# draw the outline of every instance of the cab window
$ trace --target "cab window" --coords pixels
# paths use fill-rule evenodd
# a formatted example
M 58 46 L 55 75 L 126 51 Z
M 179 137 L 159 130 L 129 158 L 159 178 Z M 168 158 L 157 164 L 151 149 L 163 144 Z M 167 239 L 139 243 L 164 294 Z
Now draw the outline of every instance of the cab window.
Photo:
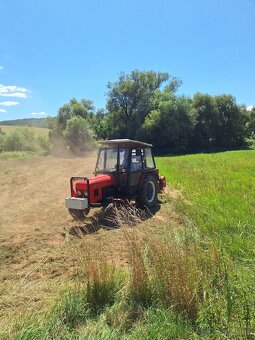
M 116 169 L 118 154 L 118 149 L 116 148 L 113 149 L 101 149 L 98 156 L 97 169 L 97 171 L 115 171 Z
M 128 162 L 129 150 L 130 149 L 120 148 L 119 151 L 119 161 L 120 169 L 127 169 Z
M 144 159 L 145 169 L 150 169 L 155 168 L 154 160 L 152 154 L 151 148 L 145 148 L 144 153 Z
M 131 159 L 130 170 L 131 172 L 140 171 L 142 170 L 142 163 L 141 150 L 137 149 L 132 149 Z

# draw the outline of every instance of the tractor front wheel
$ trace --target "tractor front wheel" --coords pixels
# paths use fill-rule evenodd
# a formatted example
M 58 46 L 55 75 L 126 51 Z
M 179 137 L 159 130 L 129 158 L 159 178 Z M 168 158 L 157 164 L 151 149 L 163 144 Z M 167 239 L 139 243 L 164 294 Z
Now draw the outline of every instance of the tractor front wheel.
M 83 221 L 86 217 L 86 214 L 87 216 L 90 210 L 89 208 L 82 210 L 72 209 L 68 209 L 69 212 L 72 217 L 77 220 Z
M 139 203 L 148 207 L 149 208 L 151 208 L 155 206 L 157 202 L 158 188 L 158 183 L 155 177 L 155 176 L 148 174 L 145 178 L 142 186 L 141 191 L 139 198 Z

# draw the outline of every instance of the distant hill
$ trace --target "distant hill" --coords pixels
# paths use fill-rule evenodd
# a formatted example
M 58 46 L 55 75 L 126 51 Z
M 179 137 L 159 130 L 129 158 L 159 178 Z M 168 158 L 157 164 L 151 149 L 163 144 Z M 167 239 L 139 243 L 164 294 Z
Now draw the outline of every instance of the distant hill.
M 48 128 L 48 123 L 47 118 L 30 118 L 26 119 L 20 119 L 12 120 L 0 121 L 0 125 L 17 126 L 24 126 L 35 127 L 44 128 Z

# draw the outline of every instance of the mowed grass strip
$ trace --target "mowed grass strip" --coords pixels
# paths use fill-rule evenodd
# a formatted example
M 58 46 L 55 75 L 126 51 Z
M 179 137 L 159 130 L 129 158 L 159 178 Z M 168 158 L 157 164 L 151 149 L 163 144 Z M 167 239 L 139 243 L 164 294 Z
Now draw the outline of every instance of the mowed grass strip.
M 161 173 L 166 176 L 170 188 L 176 188 L 180 190 L 185 198 L 182 207 L 182 212 L 190 218 L 200 229 L 203 235 L 216 241 L 224 249 L 228 251 L 230 255 L 237 259 L 247 261 L 253 261 L 255 253 L 255 178 L 255 151 L 234 151 L 228 152 L 212 154 L 190 155 L 178 157 L 163 157 L 157 158 L 157 163 Z

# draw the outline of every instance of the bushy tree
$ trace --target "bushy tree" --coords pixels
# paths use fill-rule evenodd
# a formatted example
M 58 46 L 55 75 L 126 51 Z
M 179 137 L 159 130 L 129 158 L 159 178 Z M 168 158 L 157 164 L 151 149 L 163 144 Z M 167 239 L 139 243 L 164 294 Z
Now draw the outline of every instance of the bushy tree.
M 248 136 L 254 134 L 255 134 L 255 107 L 253 107 L 251 111 L 248 112 L 248 119 L 247 130 Z
M 193 139 L 192 143 L 194 148 L 200 151 L 207 151 L 212 150 L 216 147 L 216 142 L 217 130 L 219 129 L 218 112 L 216 103 L 215 98 L 207 94 L 198 93 L 194 95 L 192 102 L 192 106 L 196 111 L 196 123 L 194 128 Z
M 66 129 L 64 131 L 64 136 L 67 144 L 73 152 L 74 151 L 85 151 L 91 148 L 92 142 L 93 144 L 94 137 L 93 133 L 88 124 L 86 120 L 80 116 L 74 116 L 68 120 L 66 125 Z
M 253 107 L 251 111 L 246 111 L 247 115 L 248 122 L 247 123 L 247 136 L 246 141 L 248 145 L 248 147 L 255 150 L 255 107 Z
M 92 101 L 84 98 L 78 101 L 74 98 L 69 101 L 69 103 L 65 104 L 58 110 L 58 114 L 56 118 L 52 118 L 48 120 L 50 130 L 49 135 L 50 141 L 55 149 L 66 148 L 66 144 L 73 150 L 82 150 L 82 145 L 89 143 L 91 139 L 89 136 L 92 135 L 92 129 L 96 137 L 99 137 L 101 117 L 101 113 L 95 113 L 95 108 Z M 75 137 L 75 131 L 77 131 L 77 135 Z M 80 127 L 77 125 L 81 123 Z
M 155 146 L 155 150 L 159 153 L 174 153 L 187 152 L 189 147 L 189 142 L 191 138 L 193 129 L 194 117 L 195 113 L 192 107 L 191 100 L 183 96 L 179 97 L 168 91 L 158 92 L 153 101 L 153 109 L 145 119 L 143 126 L 143 133 L 146 140 L 150 142 Z
M 233 96 L 229 95 L 219 95 L 215 97 L 216 105 L 218 112 L 218 123 L 219 127 L 216 133 L 216 146 L 224 149 L 239 148 L 244 146 L 244 142 L 247 132 L 246 126 L 248 118 L 244 109 L 244 108 L 237 104 L 236 100 Z
M 64 130 L 69 119 L 75 116 L 79 116 L 85 119 L 89 120 L 92 118 L 95 109 L 92 101 L 87 99 L 83 99 L 79 102 L 74 98 L 69 101 L 69 103 L 63 105 L 58 111 L 57 119 L 57 123 L 62 131 L 63 130 Z
M 237 148 L 244 146 L 244 142 L 246 133 L 246 128 L 247 118 L 245 112 L 241 106 L 237 104 L 235 98 L 230 95 L 224 95 L 212 96 L 205 94 L 197 93 L 193 99 L 193 106 L 196 110 L 197 114 L 193 137 L 193 145 L 196 150 L 203 151 L 223 150 Z
M 108 83 L 108 94 L 107 109 L 109 113 L 107 116 L 108 137 L 115 138 L 120 136 L 130 138 L 137 138 L 140 134 L 140 130 L 146 116 L 152 110 L 151 100 L 157 90 L 161 88 L 162 85 L 168 81 L 166 87 L 169 92 L 174 92 L 181 83 L 175 78 L 170 78 L 169 74 L 165 72 L 157 72 L 151 71 L 143 72 L 135 70 L 128 74 L 122 73 L 117 81 L 112 83 Z
M 93 130 L 96 139 L 106 139 L 107 137 L 107 119 L 105 119 L 106 115 L 105 111 L 102 109 L 100 109 L 96 111 L 96 112 L 91 118 L 90 125 L 92 130 Z

